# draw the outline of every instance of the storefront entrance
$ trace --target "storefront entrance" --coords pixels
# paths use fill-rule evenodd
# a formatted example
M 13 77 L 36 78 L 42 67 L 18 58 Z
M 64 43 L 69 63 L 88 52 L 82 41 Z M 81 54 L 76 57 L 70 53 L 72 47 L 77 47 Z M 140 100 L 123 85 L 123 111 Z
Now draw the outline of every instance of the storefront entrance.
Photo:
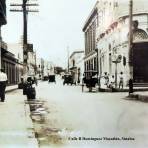
M 133 46 L 133 79 L 135 83 L 148 83 L 148 42 L 141 42 L 139 43 L 134 43 Z

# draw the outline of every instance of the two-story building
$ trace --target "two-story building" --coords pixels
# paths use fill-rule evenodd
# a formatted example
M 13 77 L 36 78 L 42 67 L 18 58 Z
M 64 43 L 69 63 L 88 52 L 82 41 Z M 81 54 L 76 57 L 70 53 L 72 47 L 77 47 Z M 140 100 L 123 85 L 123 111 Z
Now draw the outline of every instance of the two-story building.
M 74 51 L 71 55 L 69 59 L 69 66 L 70 70 L 69 70 L 73 76 L 74 79 L 76 83 L 81 83 L 82 81 L 83 74 L 84 72 L 84 51 L 82 50 L 76 50 L 78 51 Z
M 22 69 L 21 68 L 21 64 L 19 62 L 18 56 L 17 58 L 14 53 L 11 51 L 9 47 L 6 43 L 2 41 L 1 48 L 1 62 L 2 68 L 4 68 L 6 75 L 7 73 L 8 81 L 8 85 L 18 84 L 16 83 L 20 82 L 20 73 Z
M 132 46 L 132 50 L 130 50 L 129 45 L 129 19 L 130 1 L 114 0 L 115 1 L 109 0 L 98 0 L 92 12 L 98 11 L 94 14 L 99 17 L 97 19 L 98 21 L 96 31 L 96 40 L 98 55 L 98 68 L 99 76 L 103 76 L 105 72 L 110 76 L 117 75 L 117 84 L 119 81 L 119 76 L 122 71 L 123 74 L 125 87 L 128 83 L 128 81 L 131 77 L 131 73 L 132 71 L 132 76 L 135 83 L 147 83 L 148 79 L 146 75 L 148 75 L 148 65 L 146 61 L 148 57 L 147 51 L 148 45 L 148 4 L 146 0 L 138 1 L 140 0 L 133 0 L 133 11 L 132 35 L 133 39 Z M 91 50 L 88 55 L 87 53 L 89 47 L 86 43 L 88 42 L 85 37 L 85 59 L 91 59 Z M 90 26 L 91 22 L 85 24 L 86 27 L 83 30 L 86 35 L 86 28 Z M 88 20 L 92 20 L 96 16 L 91 13 Z M 91 67 L 86 65 L 86 71 L 87 67 Z M 119 59 L 118 61 L 118 57 L 120 57 Z M 87 64 L 90 65 L 92 64 Z
M 84 26 L 83 29 L 84 34 L 85 38 L 85 55 L 84 60 L 85 70 L 85 74 L 86 76 L 95 75 L 97 72 L 98 74 L 97 63 L 98 59 L 97 58 L 97 51 L 96 53 L 97 46 L 97 42 L 96 38 L 98 25 L 99 22 L 98 17 L 98 2 L 97 2 L 94 7 L 86 21 Z

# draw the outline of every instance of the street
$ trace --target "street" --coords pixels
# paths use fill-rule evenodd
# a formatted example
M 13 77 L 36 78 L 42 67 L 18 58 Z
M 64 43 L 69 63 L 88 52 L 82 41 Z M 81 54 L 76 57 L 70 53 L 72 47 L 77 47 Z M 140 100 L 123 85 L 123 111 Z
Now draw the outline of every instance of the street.
M 148 61 L 148 4 L 146 0 L 129 0 L 125 1 L 121 0 L 90 0 L 84 1 L 56 0 L 52 1 L 38 0 L 24 0 L 20 1 L 8 0 L 0 0 L 0 120 L 0 148 L 85 148 L 148 148 Z
M 39 124 L 35 124 L 35 128 L 39 133 L 39 137 L 38 139 L 41 147 L 49 147 L 51 144 L 51 147 L 91 147 L 103 147 L 107 148 L 114 147 L 127 147 L 131 148 L 133 147 L 142 148 L 147 147 L 148 143 L 147 141 L 148 135 L 147 133 L 148 127 L 147 128 L 148 118 L 147 119 L 148 112 L 147 103 L 132 101 L 126 99 L 127 93 L 102 93 L 96 92 L 89 93 L 87 89 L 82 94 L 81 90 L 81 86 L 75 86 L 67 85 L 63 86 L 61 78 L 58 77 L 57 83 L 40 82 L 37 88 L 37 98 L 42 101 L 44 101 L 44 106 L 48 111 L 46 115 L 46 119 L 45 123 Z M 94 138 L 98 138 L 95 142 Z

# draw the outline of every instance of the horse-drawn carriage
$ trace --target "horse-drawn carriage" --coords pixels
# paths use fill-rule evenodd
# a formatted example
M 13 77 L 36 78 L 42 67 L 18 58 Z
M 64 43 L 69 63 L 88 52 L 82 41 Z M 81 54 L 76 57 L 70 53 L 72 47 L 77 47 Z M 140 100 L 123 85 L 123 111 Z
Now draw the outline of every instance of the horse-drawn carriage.
M 98 78 L 96 72 L 92 72 L 91 74 L 89 73 L 88 75 L 85 71 L 85 76 L 83 77 L 82 84 L 82 92 L 84 88 L 85 85 L 89 90 L 89 92 L 92 92 L 92 89 L 96 87 L 97 86 L 99 81 L 98 82 Z
M 56 84 L 55 75 L 50 75 L 49 74 L 48 79 L 49 84 L 51 82 L 55 82 Z
M 64 77 L 63 85 L 68 84 L 66 85 L 72 84 L 70 85 L 75 84 L 76 86 L 76 81 L 75 83 L 73 76 L 70 74 L 65 74 Z

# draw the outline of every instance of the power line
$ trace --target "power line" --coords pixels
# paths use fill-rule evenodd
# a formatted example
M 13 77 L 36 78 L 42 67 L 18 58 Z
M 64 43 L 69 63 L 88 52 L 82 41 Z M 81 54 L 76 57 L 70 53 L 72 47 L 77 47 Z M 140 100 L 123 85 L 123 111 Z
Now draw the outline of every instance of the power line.
M 22 3 L 11 3 L 10 6 L 13 7 L 9 10 L 12 12 L 23 12 L 23 25 L 24 23 L 23 28 L 23 52 L 24 58 L 23 56 L 24 62 L 23 60 L 24 66 L 24 73 L 23 71 L 24 75 L 27 73 L 27 68 L 28 52 L 28 44 L 29 46 L 28 41 L 28 18 L 27 20 L 28 16 L 28 13 L 31 12 L 39 12 L 38 9 L 33 9 L 29 7 L 35 6 L 35 7 L 40 5 L 37 3 L 31 3 L 29 2 L 36 1 L 38 0 L 22 0 Z M 22 7 L 18 9 L 18 8 L 15 7 Z

